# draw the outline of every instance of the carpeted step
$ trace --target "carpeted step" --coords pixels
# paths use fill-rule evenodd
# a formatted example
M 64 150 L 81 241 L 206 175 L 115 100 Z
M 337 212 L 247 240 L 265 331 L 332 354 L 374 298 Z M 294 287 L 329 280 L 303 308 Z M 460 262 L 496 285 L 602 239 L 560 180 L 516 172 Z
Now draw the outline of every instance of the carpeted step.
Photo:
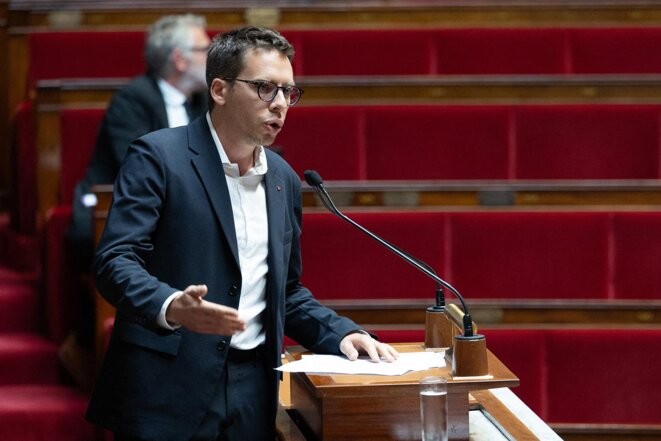
M 96 441 L 95 427 L 83 419 L 88 399 L 86 395 L 76 389 L 64 386 L 52 385 L 13 385 L 0 387 L 0 440 L 23 441 Z
M 0 386 L 15 384 L 57 384 L 61 379 L 61 374 L 58 353 L 58 348 L 55 344 L 36 334 L 22 333 L 5 333 L 0 335 Z
M 39 327 L 38 300 L 36 290 L 28 285 L 17 283 L 0 283 L 0 333 L 9 332 L 31 332 L 36 331 Z

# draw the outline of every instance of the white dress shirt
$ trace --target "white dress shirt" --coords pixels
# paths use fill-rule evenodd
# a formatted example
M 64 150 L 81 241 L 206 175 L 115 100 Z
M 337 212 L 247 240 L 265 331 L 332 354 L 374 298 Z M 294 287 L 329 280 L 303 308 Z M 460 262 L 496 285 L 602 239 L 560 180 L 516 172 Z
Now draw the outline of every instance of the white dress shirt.
M 160 77 L 157 81 L 158 86 L 163 96 L 167 114 L 169 127 L 176 127 L 186 125 L 189 123 L 189 117 L 185 107 L 185 102 L 187 101 L 187 97 L 177 89 Z
M 238 165 L 230 162 L 214 129 L 208 112 L 206 117 L 215 144 L 219 152 L 228 187 L 233 213 L 242 279 L 239 307 L 239 315 L 246 323 L 246 329 L 232 337 L 231 346 L 240 349 L 250 349 L 265 342 L 265 334 L 261 317 L 266 307 L 266 275 L 268 271 L 267 259 L 268 253 L 268 223 L 265 190 L 263 180 L 267 170 L 266 155 L 262 146 L 257 147 L 254 152 L 254 166 L 241 177 Z M 158 321 L 161 326 L 172 329 L 165 319 L 165 313 L 171 301 L 182 292 L 178 291 L 168 298 L 161 309 Z

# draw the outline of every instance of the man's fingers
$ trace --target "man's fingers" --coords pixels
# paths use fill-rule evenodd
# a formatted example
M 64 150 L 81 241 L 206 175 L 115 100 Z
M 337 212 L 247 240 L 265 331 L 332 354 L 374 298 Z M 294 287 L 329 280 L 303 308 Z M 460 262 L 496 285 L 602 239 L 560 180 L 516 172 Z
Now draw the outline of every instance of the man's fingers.
M 391 346 L 387 344 L 381 343 L 376 343 L 380 346 L 378 346 L 379 352 L 381 355 L 381 357 L 385 358 L 387 362 L 392 362 L 396 360 L 399 356 L 398 352 Z
M 207 286 L 203 284 L 201 285 L 191 285 L 187 287 L 184 291 L 184 295 L 185 294 L 198 298 L 202 298 L 207 294 L 208 290 Z
M 353 342 L 349 339 L 346 338 L 341 341 L 340 348 L 341 352 L 350 360 L 353 361 L 357 359 L 359 354 L 358 350 L 354 347 Z
M 207 285 L 191 285 L 186 288 L 181 295 L 172 302 L 168 308 L 167 319 L 196 332 L 208 334 L 227 335 L 232 335 L 245 330 L 246 326 L 245 321 L 239 317 L 238 310 L 233 308 L 211 302 L 206 301 L 202 298 L 207 294 L 208 290 Z
M 382 360 L 389 362 L 395 361 L 399 355 L 397 351 L 391 346 L 387 344 L 379 342 L 368 335 L 361 333 L 353 333 L 344 337 L 340 344 L 340 351 L 350 360 L 357 360 L 360 351 L 367 354 L 372 362 L 379 362 Z

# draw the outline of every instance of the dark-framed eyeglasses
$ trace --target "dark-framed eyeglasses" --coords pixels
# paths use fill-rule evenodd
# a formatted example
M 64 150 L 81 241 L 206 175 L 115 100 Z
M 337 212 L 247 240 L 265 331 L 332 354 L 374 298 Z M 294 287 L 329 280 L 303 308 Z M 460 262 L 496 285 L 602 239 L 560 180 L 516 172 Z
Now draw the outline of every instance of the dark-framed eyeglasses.
M 205 53 L 209 51 L 210 46 L 208 45 L 205 46 L 196 46 L 188 47 L 187 49 L 194 52 L 203 52 Z
M 235 78 L 222 78 L 227 81 L 238 81 L 250 84 L 256 87 L 258 96 L 261 100 L 269 103 L 274 100 L 279 90 L 282 90 L 284 96 L 289 106 L 293 106 L 300 100 L 301 96 L 304 92 L 302 89 L 296 86 L 279 86 L 271 81 L 261 80 L 250 80 Z

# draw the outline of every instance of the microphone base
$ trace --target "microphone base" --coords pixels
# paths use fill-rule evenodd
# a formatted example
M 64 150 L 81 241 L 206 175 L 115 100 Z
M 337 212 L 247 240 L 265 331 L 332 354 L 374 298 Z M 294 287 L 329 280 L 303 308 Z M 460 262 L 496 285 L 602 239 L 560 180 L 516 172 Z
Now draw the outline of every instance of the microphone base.
M 484 376 L 489 374 L 487 355 L 486 339 L 484 335 L 477 334 L 469 337 L 458 335 L 454 337 L 454 344 L 452 352 L 452 375 L 460 377 Z
M 426 309 L 425 330 L 425 349 L 447 348 L 451 348 L 453 344 L 454 327 L 447 315 L 444 307 L 433 306 Z

